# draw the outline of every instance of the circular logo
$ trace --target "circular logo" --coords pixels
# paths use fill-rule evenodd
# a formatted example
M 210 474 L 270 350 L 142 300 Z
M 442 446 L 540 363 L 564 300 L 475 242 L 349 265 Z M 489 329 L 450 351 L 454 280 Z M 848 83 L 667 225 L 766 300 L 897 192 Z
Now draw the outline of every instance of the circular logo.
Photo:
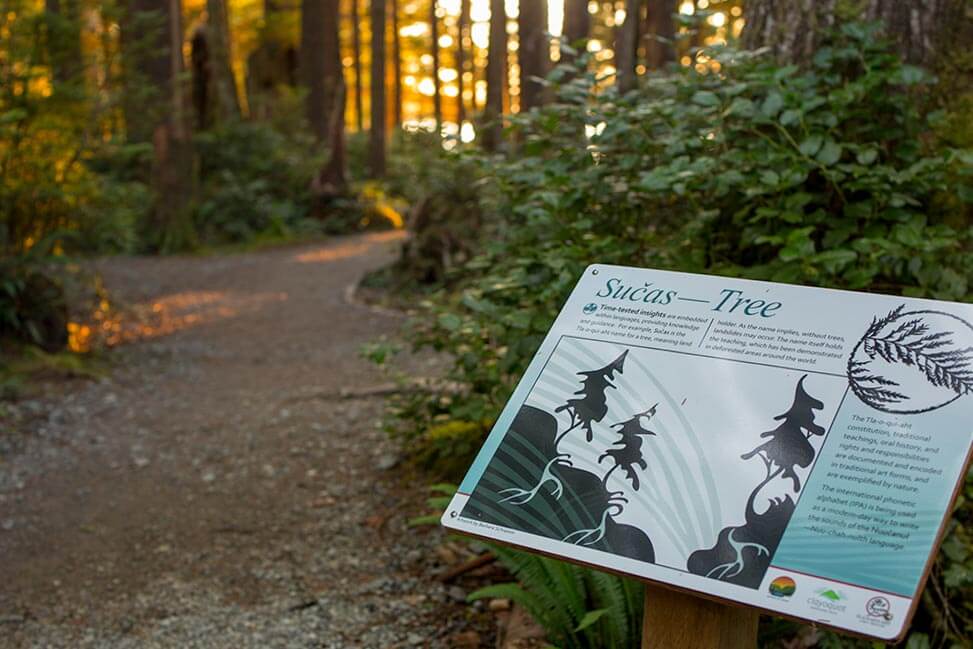
M 791 578 L 786 576 L 782 576 L 774 579 L 769 586 L 769 592 L 772 596 L 784 598 L 792 596 L 796 590 L 796 582 Z
M 892 619 L 892 615 L 890 611 L 891 606 L 889 601 L 887 598 L 880 596 L 876 596 L 867 601 L 865 608 L 866 612 L 869 616 L 883 619 L 888 621 Z
M 599 307 L 594 303 L 589 303 L 584 306 L 583 311 L 585 314 L 589 315 L 595 312 Z

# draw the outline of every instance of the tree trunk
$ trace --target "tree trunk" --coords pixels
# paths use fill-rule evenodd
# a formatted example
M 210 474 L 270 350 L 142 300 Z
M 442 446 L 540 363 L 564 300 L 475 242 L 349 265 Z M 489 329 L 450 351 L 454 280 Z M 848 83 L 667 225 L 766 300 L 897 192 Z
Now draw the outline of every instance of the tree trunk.
M 310 128 L 319 142 L 327 141 L 329 135 L 328 122 L 328 96 L 325 88 L 326 66 L 324 41 L 327 37 L 325 30 L 325 16 L 327 0 L 301 0 L 301 38 L 299 56 L 299 71 L 302 84 L 307 89 L 306 102 L 306 115 Z
M 403 121 L 403 99 L 401 58 L 401 44 L 399 30 L 399 4 L 398 0 L 391 0 L 392 25 L 393 39 L 393 64 L 394 86 L 394 117 L 395 129 L 401 129 Z
M 344 193 L 346 189 L 345 154 L 345 121 L 346 87 L 344 80 L 341 59 L 339 33 L 340 13 L 339 0 L 323 0 L 323 45 L 321 50 L 324 61 L 324 87 L 327 142 L 330 148 L 329 157 L 311 183 L 312 194 L 318 199 L 332 197 Z
M 616 55 L 617 65 L 617 75 L 616 80 L 619 91 L 623 93 L 635 88 L 639 17 L 641 9 L 641 0 L 626 0 L 625 7 L 625 18 L 622 24 L 618 27 L 619 33 Z
M 351 13 L 353 40 L 353 62 L 355 74 L 354 99 L 356 125 L 356 129 L 359 133 L 364 130 L 362 75 L 362 56 L 359 7 L 359 0 L 351 0 Z
M 527 111 L 542 104 L 544 87 L 536 78 L 542 79 L 547 74 L 550 51 L 547 36 L 547 0 L 521 0 L 518 19 L 518 59 L 520 70 L 520 111 Z
M 384 177 L 386 165 L 386 111 L 385 82 L 386 78 L 385 63 L 386 48 L 385 13 L 385 0 L 371 0 L 370 14 L 371 18 L 371 40 L 370 101 L 369 166 L 371 177 L 376 178 Z
M 193 151 L 187 120 L 186 101 L 182 77 L 183 67 L 181 14 L 182 9 L 180 0 L 156 0 L 167 27 L 164 49 L 159 62 L 165 61 L 165 67 L 158 70 L 165 94 L 167 113 L 154 127 L 152 139 L 154 153 L 152 185 L 155 191 L 155 200 L 152 211 L 152 236 L 159 250 L 176 250 L 186 248 L 194 243 L 194 234 L 189 207 L 192 201 L 195 181 Z
M 504 0 L 490 0 L 490 8 L 489 39 L 486 78 L 487 85 L 486 102 L 483 116 L 484 126 L 482 136 L 483 147 L 489 150 L 494 151 L 500 146 L 502 135 L 503 101 L 507 55 L 506 20 Z
M 896 45 L 896 49 L 905 60 L 911 63 L 935 67 L 942 53 L 951 49 L 945 44 L 969 45 L 970 23 L 967 13 L 967 0 L 865 0 L 850 12 L 848 4 L 835 0 L 750 0 L 745 7 L 746 22 L 742 36 L 744 46 L 751 49 L 766 47 L 780 60 L 790 62 L 805 62 L 812 57 L 827 29 L 849 19 L 883 20 L 884 32 Z
M 437 135 L 440 135 L 442 131 L 442 111 L 440 69 L 439 24 L 437 13 L 437 0 L 430 0 L 430 16 L 432 48 L 434 93 L 433 95 L 434 111 L 434 115 Z
M 460 130 L 466 119 L 465 88 L 465 81 L 464 76 L 466 65 L 465 39 L 467 31 L 467 26 L 470 21 L 470 0 L 461 0 L 460 10 L 460 14 L 458 18 L 457 39 L 456 61 L 458 93 L 457 98 L 458 119 L 457 120 Z
M 564 38 L 567 44 L 573 47 L 588 39 L 590 31 L 590 15 L 588 11 L 588 0 L 564 0 L 564 17 L 563 32 Z
M 209 64 L 209 75 L 214 103 L 214 113 L 217 120 L 236 119 L 240 117 L 240 107 L 236 83 L 231 64 L 231 43 L 230 38 L 227 0 L 207 0 L 207 11 L 208 15 L 207 26 Z
M 299 55 L 287 35 L 285 8 L 273 0 L 266 0 L 264 4 L 264 21 L 261 32 L 261 41 L 258 46 L 247 59 L 246 90 L 250 117 L 260 119 L 272 117 L 276 110 L 281 86 L 295 87 L 300 81 L 299 64 Z
M 663 68 L 667 64 L 676 61 L 675 42 L 675 26 L 676 0 L 648 0 L 646 27 L 643 37 L 645 51 L 646 67 L 651 70 Z
M 52 79 L 55 90 L 67 83 L 82 81 L 80 74 L 83 69 L 83 59 L 81 43 L 81 18 L 79 8 L 79 0 L 45 0 L 47 48 L 52 70 Z

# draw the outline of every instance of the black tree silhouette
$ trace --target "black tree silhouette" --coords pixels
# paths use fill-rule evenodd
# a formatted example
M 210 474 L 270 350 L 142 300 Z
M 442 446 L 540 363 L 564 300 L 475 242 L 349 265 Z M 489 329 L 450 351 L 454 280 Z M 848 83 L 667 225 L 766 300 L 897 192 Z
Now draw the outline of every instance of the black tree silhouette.
M 826 429 L 814 422 L 814 410 L 821 410 L 825 404 L 807 393 L 803 384 L 808 375 L 804 375 L 797 384 L 793 403 L 788 411 L 774 418 L 782 423 L 775 429 L 761 434 L 761 438 L 770 438 L 766 442 L 746 454 L 742 455 L 742 459 L 749 459 L 757 455 L 763 459 L 767 467 L 767 476 L 751 497 L 751 506 L 756 493 L 766 484 L 779 474 L 792 480 L 795 492 L 800 490 L 800 482 L 794 467 L 806 468 L 813 462 L 815 451 L 809 440 L 812 435 L 823 436 Z
M 658 404 L 654 404 L 650 409 L 636 414 L 628 420 L 614 424 L 612 428 L 617 428 L 620 439 L 612 445 L 618 448 L 608 448 L 598 459 L 599 464 L 606 458 L 612 458 L 614 464 L 603 478 L 603 483 L 607 486 L 608 478 L 615 469 L 621 467 L 635 490 L 639 490 L 640 482 L 635 467 L 637 466 L 643 470 L 647 468 L 647 464 L 642 455 L 643 436 L 656 436 L 655 432 L 645 429 L 641 422 L 642 418 L 649 420 L 655 415 Z
M 569 432 L 580 424 L 586 435 L 586 441 L 591 442 L 593 438 L 592 423 L 600 422 L 606 415 L 608 410 L 605 391 L 609 388 L 614 388 L 612 381 L 616 372 L 623 373 L 624 363 L 629 350 L 625 350 L 620 356 L 606 366 L 596 370 L 577 372 L 583 377 L 581 389 L 574 393 L 578 398 L 568 399 L 566 403 L 556 409 L 555 414 L 567 410 L 571 416 L 571 426 L 558 437 L 558 442 Z

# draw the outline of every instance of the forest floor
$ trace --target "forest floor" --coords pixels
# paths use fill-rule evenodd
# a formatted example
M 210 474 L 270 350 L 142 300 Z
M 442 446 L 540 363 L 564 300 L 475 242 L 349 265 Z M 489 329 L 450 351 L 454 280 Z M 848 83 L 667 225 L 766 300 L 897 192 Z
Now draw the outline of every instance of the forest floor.
M 72 381 L 4 408 L 0 425 L 0 647 L 458 647 L 492 646 L 493 616 L 483 607 L 463 604 L 466 588 L 442 583 L 436 575 L 463 559 L 461 545 L 449 542 L 438 528 L 408 528 L 407 520 L 423 511 L 423 480 L 406 481 L 398 467 L 399 451 L 379 426 L 389 379 L 359 356 L 359 346 L 384 334 L 394 336 L 403 316 L 353 302 L 349 289 L 368 271 L 390 261 L 401 233 L 379 233 L 228 256 L 106 259 L 96 264 L 113 296 L 156 315 L 133 342 L 110 351 L 108 376 L 100 380 Z M 409 356 L 402 369 L 413 376 L 435 376 L 439 360 L 428 356 Z

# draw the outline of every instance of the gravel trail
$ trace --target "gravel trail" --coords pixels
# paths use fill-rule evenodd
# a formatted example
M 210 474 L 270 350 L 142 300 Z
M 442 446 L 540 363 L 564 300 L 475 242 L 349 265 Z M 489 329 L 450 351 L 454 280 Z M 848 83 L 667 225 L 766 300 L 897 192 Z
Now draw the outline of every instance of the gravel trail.
M 383 233 L 337 239 L 327 243 L 216 257 L 116 258 L 98 262 L 108 289 L 125 301 L 151 310 L 159 317 L 139 334 L 142 340 L 113 350 L 110 376 L 100 381 L 73 382 L 51 395 L 15 404 L 0 420 L 0 647 L 227 647 L 478 647 L 483 614 L 459 603 L 465 592 L 435 580 L 444 551 L 441 532 L 410 529 L 406 523 L 423 501 L 419 489 L 402 483 L 393 469 L 398 451 L 379 428 L 382 398 L 368 393 L 388 380 L 358 356 L 359 344 L 396 332 L 401 316 L 348 302 L 348 289 L 367 271 L 390 261 L 399 234 Z M 434 373 L 433 360 L 415 356 L 405 363 L 419 377 Z

